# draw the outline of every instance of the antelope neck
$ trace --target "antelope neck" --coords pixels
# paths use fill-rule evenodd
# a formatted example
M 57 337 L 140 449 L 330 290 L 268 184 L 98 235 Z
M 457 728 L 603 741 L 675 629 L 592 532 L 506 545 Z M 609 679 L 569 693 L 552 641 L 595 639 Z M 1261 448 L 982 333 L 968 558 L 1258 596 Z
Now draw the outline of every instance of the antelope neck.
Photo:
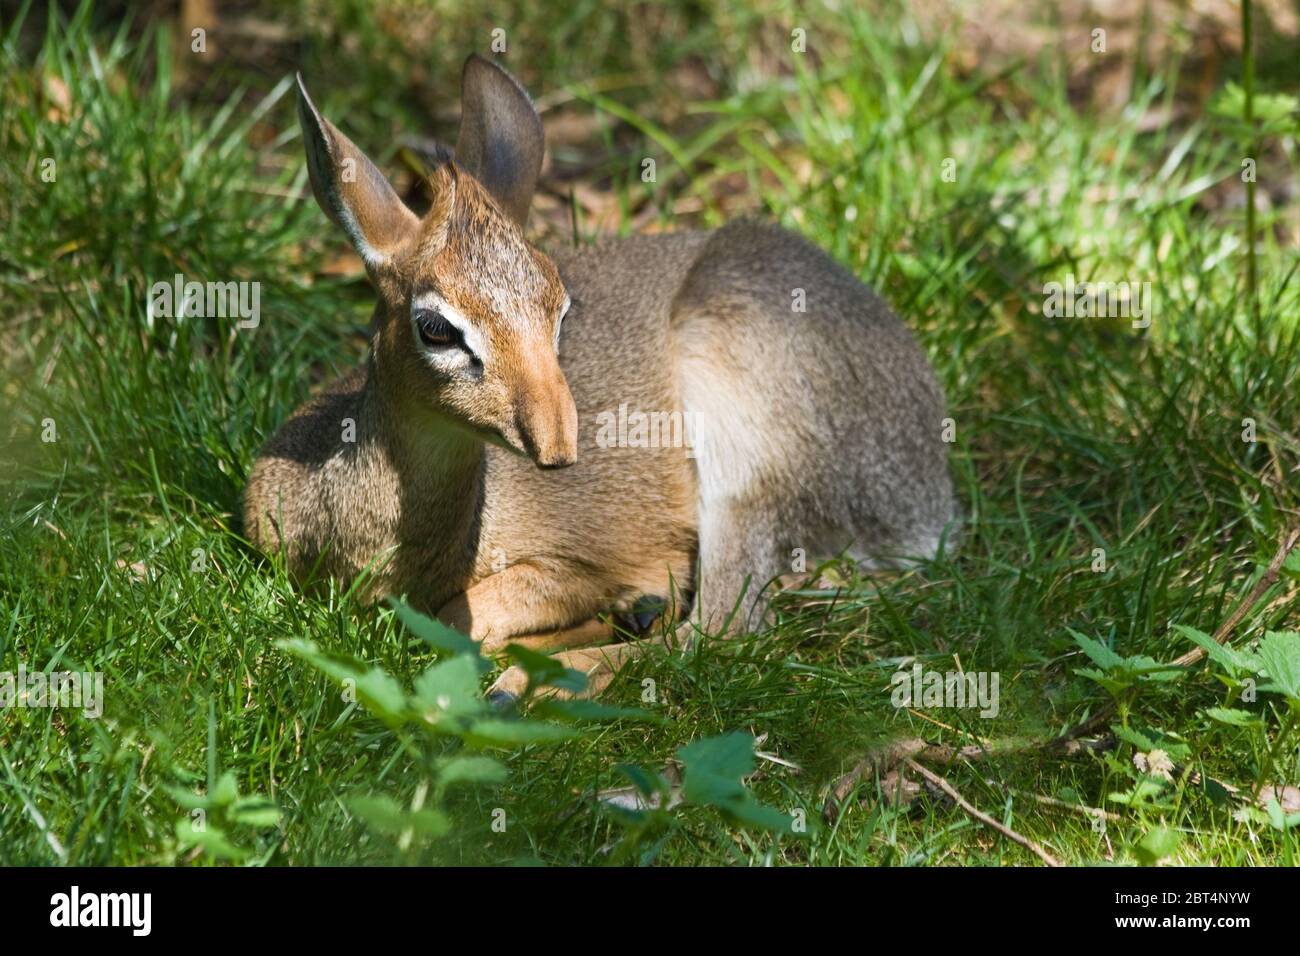
M 367 429 L 399 476 L 405 490 L 422 492 L 435 501 L 451 495 L 450 505 L 462 506 L 473 500 L 473 496 L 461 497 L 481 480 L 484 452 L 482 440 L 435 411 L 387 396 L 376 383 L 373 366 L 362 398 Z

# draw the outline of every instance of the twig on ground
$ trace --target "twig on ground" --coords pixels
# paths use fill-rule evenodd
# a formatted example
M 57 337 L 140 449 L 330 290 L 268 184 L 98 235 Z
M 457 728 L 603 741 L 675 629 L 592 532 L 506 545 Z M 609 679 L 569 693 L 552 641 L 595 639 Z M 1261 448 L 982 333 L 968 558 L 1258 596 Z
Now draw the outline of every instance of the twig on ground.
M 968 815 L 1036 854 L 1048 867 L 1061 867 L 1062 863 L 1045 850 L 1041 845 L 995 820 L 972 805 L 943 777 L 937 774 L 908 757 L 905 762 L 908 767 L 941 790 L 957 804 Z
M 1049 796 L 1031 793 L 1013 788 L 1008 788 L 991 778 L 985 778 L 985 783 L 991 787 L 1007 789 L 1011 793 L 1027 797 L 1043 805 L 1063 809 L 1081 814 L 1093 819 L 1102 819 L 1108 822 L 1118 822 L 1121 818 L 1119 814 L 1099 808 L 1070 802 Z
M 1026 738 L 1009 738 L 994 740 L 982 745 L 967 745 L 959 748 L 927 742 L 918 737 L 895 742 L 869 753 L 833 785 L 825 810 L 827 817 L 834 820 L 839 805 L 860 781 L 874 777 L 878 773 L 882 778 L 908 760 L 915 759 L 946 766 L 962 762 L 974 762 L 1000 756 L 1033 752 L 1049 752 L 1067 756 L 1110 749 L 1114 744 L 1113 738 L 1106 736 L 1094 739 L 1081 739 L 1082 734 L 1094 721 L 1089 721 L 1075 729 L 1075 737 L 1063 736 L 1044 741 Z

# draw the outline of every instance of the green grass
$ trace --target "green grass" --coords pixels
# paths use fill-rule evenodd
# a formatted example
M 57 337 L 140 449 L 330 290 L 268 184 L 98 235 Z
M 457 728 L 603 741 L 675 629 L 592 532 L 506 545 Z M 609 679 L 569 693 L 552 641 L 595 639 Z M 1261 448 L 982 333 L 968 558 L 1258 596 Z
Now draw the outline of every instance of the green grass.
M 832 602 L 790 595 L 764 633 L 637 662 L 611 686 L 606 703 L 642 707 L 643 681 L 654 680 L 656 722 L 612 721 L 563 744 L 507 750 L 508 782 L 451 794 L 447 835 L 406 848 L 361 824 L 349 800 L 377 792 L 408 805 L 427 777 L 406 736 L 343 697 L 317 670 L 276 643 L 301 637 L 381 666 L 407 684 L 436 657 L 383 610 L 361 606 L 342 593 L 308 597 L 241 542 L 237 517 L 244 478 L 259 446 L 312 388 L 362 355 L 370 294 L 358 278 L 311 279 L 344 242 L 310 200 L 284 74 L 251 82 L 232 68 L 184 91 L 173 85 L 171 38 L 139 23 L 116 29 L 86 8 L 48 35 L 4 23 L 0 101 L 0 669 L 96 670 L 105 673 L 104 718 L 52 710 L 0 709 L 0 863 L 134 864 L 205 860 L 176 836 L 189 811 L 176 791 L 205 792 L 231 772 L 241 792 L 273 799 L 280 822 L 236 832 L 250 862 L 277 864 L 427 862 L 602 863 L 624 830 L 593 793 L 623 783 L 617 764 L 660 770 L 689 741 L 742 729 L 797 769 L 761 759 L 749 786 L 766 804 L 820 820 L 828 786 L 876 744 L 913 735 L 946 742 L 1057 734 L 1107 703 L 1072 630 L 1128 655 L 1168 661 L 1193 647 L 1173 626 L 1215 631 L 1300 516 L 1300 288 L 1296 247 L 1278 241 L 1284 209 L 1259 213 L 1258 322 L 1246 294 L 1243 215 L 1212 211 L 1204 199 L 1241 186 L 1239 133 L 1207 111 L 1139 133 L 1138 118 L 1186 98 L 1178 61 L 1148 66 L 1123 110 L 1102 116 L 1073 104 L 1052 57 L 993 75 L 959 76 L 948 45 L 913 40 L 900 13 L 671 5 L 650 40 L 627 47 L 624 14 L 578 2 L 556 24 L 544 10 L 499 15 L 515 34 L 507 62 L 539 93 L 572 90 L 576 112 L 637 119 L 640 129 L 604 125 L 605 169 L 628 211 L 651 189 L 662 225 L 721 222 L 723 185 L 742 185 L 747 205 L 806 234 L 883 292 L 921 337 L 947 388 L 957 436 L 951 462 L 970 521 L 959 552 L 904 577 L 855 581 Z M 1282 695 L 1241 703 L 1260 723 L 1231 727 L 1205 715 L 1237 697 L 1221 664 L 1200 664 L 1172 681 L 1143 680 L 1119 690 L 1121 745 L 1112 755 L 1071 760 L 1028 754 L 942 770 L 969 800 L 1070 863 L 1139 862 L 1153 830 L 1178 833 L 1169 861 L 1221 865 L 1294 863 L 1300 830 L 1273 828 L 1184 777 L 1129 805 L 1110 798 L 1136 786 L 1134 733 L 1174 750 L 1198 773 L 1248 791 L 1264 782 L 1300 783 L 1297 743 Z M 936 799 L 895 810 L 866 780 L 837 817 L 798 840 L 743 826 L 705 806 L 672 810 L 678 828 L 635 851 L 664 864 L 970 865 L 1037 862 L 1035 857 Z M 454 74 L 494 10 L 447 14 L 447 47 L 410 80 L 405 45 L 360 3 L 306 28 L 302 62 L 331 80 L 317 84 L 323 108 L 385 161 L 395 132 L 428 132 L 430 107 L 453 108 Z M 261 281 L 261 326 L 146 318 L 148 286 L 179 271 L 194 279 Z M 999 672 L 1000 715 L 920 708 L 932 721 L 891 706 L 890 677 L 908 657 L 936 669 Z M 1065 277 L 1150 281 L 1157 303 L 1149 330 L 1120 319 L 1045 319 L 1042 286 Z M 1295 578 L 1285 574 L 1236 629 L 1236 643 L 1297 625 Z M 720 89 L 716 101 L 693 103 L 664 84 L 703 57 Z M 1297 175 L 1295 120 L 1271 137 L 1269 176 Z M 1086 816 L 1034 800 L 1035 794 L 1116 812 L 1103 836 Z M 809 29 L 809 55 L 788 52 L 792 26 Z M 658 159 L 658 183 L 639 182 L 641 156 Z M 57 180 L 41 181 L 43 157 L 56 159 Z M 1257 441 L 1242 441 L 1244 418 L 1255 420 Z

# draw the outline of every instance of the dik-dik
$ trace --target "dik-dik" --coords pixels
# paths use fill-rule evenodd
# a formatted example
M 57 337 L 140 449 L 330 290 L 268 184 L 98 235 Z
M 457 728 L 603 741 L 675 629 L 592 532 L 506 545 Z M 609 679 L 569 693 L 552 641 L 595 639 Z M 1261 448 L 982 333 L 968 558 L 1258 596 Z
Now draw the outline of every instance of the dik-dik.
M 637 237 L 587 248 L 541 251 L 523 233 L 545 148 L 541 121 L 527 94 L 510 74 L 473 55 L 464 66 L 461 127 L 454 153 L 437 158 L 429 175 L 433 206 L 420 218 L 407 207 L 364 153 L 320 115 L 299 79 L 298 108 L 312 189 L 322 209 L 351 239 L 378 294 L 367 361 L 297 410 L 264 448 L 250 475 L 245 504 L 246 533 L 260 550 L 283 553 L 294 576 L 366 577 L 366 594 L 400 595 L 482 642 L 488 653 L 514 641 L 551 650 L 602 686 L 635 644 L 612 644 L 602 611 L 625 609 L 644 595 L 689 600 L 681 627 L 712 634 L 761 623 L 764 584 L 791 568 L 792 555 L 846 555 L 875 567 L 934 555 L 955 529 L 957 513 L 946 461 L 943 394 L 911 333 L 877 296 L 815 246 L 775 226 L 741 220 L 718 230 Z M 655 441 L 629 440 L 609 423 L 618 416 L 669 423 Z M 509 670 L 498 686 L 517 690 L 521 675 Z

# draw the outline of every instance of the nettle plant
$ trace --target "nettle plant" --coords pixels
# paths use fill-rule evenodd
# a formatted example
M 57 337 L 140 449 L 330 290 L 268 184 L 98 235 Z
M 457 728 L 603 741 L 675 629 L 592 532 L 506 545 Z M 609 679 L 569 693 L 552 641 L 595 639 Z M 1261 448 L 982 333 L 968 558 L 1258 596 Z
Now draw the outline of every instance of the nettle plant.
M 645 710 L 551 696 L 555 690 L 579 695 L 586 687 L 586 677 L 543 655 L 518 645 L 507 646 L 505 653 L 528 673 L 529 682 L 516 707 L 507 713 L 487 699 L 482 689 L 482 677 L 491 667 L 474 640 L 396 601 L 390 602 L 404 627 L 438 653 L 438 660 L 416 677 L 409 691 L 396 676 L 347 654 L 324 650 L 311 640 L 279 641 L 278 647 L 302 659 L 341 686 L 346 698 L 363 706 L 398 736 L 403 752 L 418 765 L 421 779 L 409 803 L 378 791 L 355 795 L 346 801 L 349 810 L 374 831 L 391 840 L 402 853 L 414 851 L 449 833 L 454 824 L 445 802 L 453 787 L 500 787 L 508 782 L 508 767 L 491 752 L 507 752 L 527 746 L 561 744 L 593 732 L 593 724 L 617 720 L 656 721 L 660 718 Z M 631 799 L 598 801 L 596 805 L 624 828 L 623 836 L 611 849 L 609 860 L 650 862 L 681 824 L 677 806 L 713 807 L 733 822 L 787 835 L 802 831 L 792 816 L 760 803 L 742 782 L 755 768 L 754 738 L 744 732 L 696 741 L 677 751 L 684 777 L 679 790 L 662 775 L 628 764 L 613 768 L 630 783 Z
M 210 701 L 208 709 L 208 761 L 206 791 L 198 792 L 167 783 L 163 788 L 188 814 L 174 824 L 178 850 L 220 861 L 258 865 L 266 863 L 275 852 L 277 841 L 275 837 L 283 816 L 273 800 L 261 794 L 241 795 L 235 773 L 228 771 L 219 774 L 217 759 L 217 727 L 215 707 Z M 183 783 L 194 783 L 200 778 L 181 767 L 174 767 L 173 772 Z M 154 742 L 166 744 L 165 738 L 159 735 Z
M 1077 672 L 1101 685 L 1111 696 L 1118 721 L 1111 728 L 1121 746 L 1103 758 L 1110 775 L 1126 782 L 1128 787 L 1107 792 L 1107 801 L 1127 807 L 1149 828 L 1134 848 L 1139 858 L 1150 863 L 1175 852 L 1180 836 L 1165 822 L 1185 807 L 1185 790 L 1189 782 L 1217 807 L 1236 806 L 1232 818 L 1241 823 L 1286 831 L 1300 825 L 1300 813 L 1287 813 L 1296 793 L 1300 714 L 1300 632 L 1268 632 L 1244 648 L 1231 647 L 1192 627 L 1177 624 L 1176 631 L 1203 650 L 1224 693 L 1221 704 L 1200 709 L 1196 733 L 1180 733 L 1144 724 L 1135 718 L 1135 706 L 1143 696 L 1185 680 L 1191 672 L 1181 664 L 1161 663 L 1146 655 L 1122 656 L 1103 643 L 1073 631 L 1073 638 L 1094 666 Z M 1250 786 L 1221 782 L 1196 769 L 1204 755 L 1248 752 L 1253 755 L 1254 781 Z
M 165 788 L 179 804 L 189 812 L 188 817 L 177 822 L 175 829 L 179 850 L 199 850 L 212 859 L 239 863 L 251 860 L 256 863 L 265 863 L 275 851 L 275 842 L 259 837 L 275 829 L 281 821 L 281 813 L 274 801 L 264 795 L 240 795 L 235 773 L 227 771 L 209 786 L 206 793 L 200 794 L 171 786 Z

